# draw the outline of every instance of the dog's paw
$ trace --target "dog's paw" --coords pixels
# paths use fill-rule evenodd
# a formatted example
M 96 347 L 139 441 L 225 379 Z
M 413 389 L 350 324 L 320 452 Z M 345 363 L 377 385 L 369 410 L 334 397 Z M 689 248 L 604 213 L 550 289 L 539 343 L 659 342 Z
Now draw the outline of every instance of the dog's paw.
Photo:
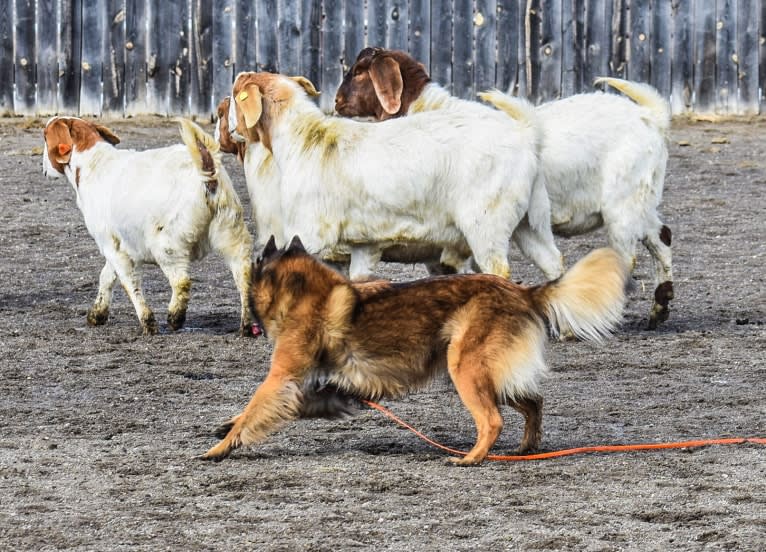
M 477 459 L 467 457 L 450 457 L 446 459 L 449 464 L 460 466 L 474 466 L 478 465 L 482 463 L 483 459 Z
M 235 441 L 229 438 L 226 438 L 222 440 L 215 446 L 210 449 L 204 454 L 198 457 L 198 458 L 202 460 L 220 462 L 229 456 L 234 449 L 238 446 Z

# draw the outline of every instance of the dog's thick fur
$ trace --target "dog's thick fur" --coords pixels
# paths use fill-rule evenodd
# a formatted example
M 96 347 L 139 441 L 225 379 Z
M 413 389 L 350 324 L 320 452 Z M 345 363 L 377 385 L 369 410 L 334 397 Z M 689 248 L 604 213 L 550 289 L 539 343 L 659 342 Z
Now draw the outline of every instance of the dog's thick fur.
M 498 437 L 504 423 L 497 405 L 508 404 L 525 415 L 525 429 L 519 452 L 527 452 L 540 445 L 543 402 L 537 385 L 547 368 L 542 356 L 548 328 L 554 335 L 566 331 L 586 340 L 599 340 L 610 333 L 621 318 L 628 269 L 614 250 L 602 249 L 592 252 L 558 280 L 540 286 L 524 287 L 488 274 L 441 276 L 405 283 L 374 282 L 355 284 L 307 254 L 296 237 L 287 249 L 277 249 L 272 239 L 253 268 L 252 302 L 257 317 L 274 344 L 271 368 L 244 411 L 219 429 L 219 436 L 224 438 L 202 458 L 223 460 L 235 448 L 260 441 L 283 422 L 301 417 L 346 414 L 354 399 L 377 399 L 401 396 L 426 384 L 438 373 L 447 370 L 461 399 L 475 420 L 478 436 L 474 448 L 463 458 L 450 458 L 456 464 L 477 464 L 483 461 Z

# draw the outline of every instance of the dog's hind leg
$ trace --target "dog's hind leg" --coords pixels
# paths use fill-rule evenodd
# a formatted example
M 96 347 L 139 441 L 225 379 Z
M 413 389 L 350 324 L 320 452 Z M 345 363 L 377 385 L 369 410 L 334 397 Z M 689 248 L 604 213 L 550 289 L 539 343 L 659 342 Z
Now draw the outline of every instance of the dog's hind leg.
M 516 452 L 520 453 L 526 453 L 536 449 L 538 447 L 542 437 L 542 423 L 543 397 L 537 394 L 509 400 L 508 404 L 523 415 L 525 420 L 524 434 L 520 445 Z
M 487 352 L 480 346 L 469 352 L 459 350 L 462 339 L 451 342 L 448 351 L 448 367 L 450 376 L 462 401 L 471 414 L 475 422 L 477 431 L 477 442 L 465 457 L 451 457 L 448 461 L 460 465 L 473 465 L 481 463 L 486 457 L 489 451 L 496 441 L 502 429 L 503 420 L 497 405 L 497 399 L 495 389 L 485 364 L 483 356 Z

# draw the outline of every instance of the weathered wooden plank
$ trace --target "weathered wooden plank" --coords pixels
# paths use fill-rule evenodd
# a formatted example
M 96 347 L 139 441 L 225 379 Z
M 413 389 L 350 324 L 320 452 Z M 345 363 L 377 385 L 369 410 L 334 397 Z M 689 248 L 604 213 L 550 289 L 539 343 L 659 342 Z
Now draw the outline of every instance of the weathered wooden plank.
M 15 66 L 15 94 L 14 109 L 17 114 L 31 115 L 35 113 L 35 61 L 36 57 L 35 46 L 35 0 L 15 0 L 15 54 L 14 58 Z
M 125 48 L 126 40 L 126 10 L 125 0 L 106 0 L 106 38 L 104 46 L 102 112 L 114 116 L 122 116 L 125 111 L 125 68 L 126 52 Z
M 541 5 L 542 11 L 541 32 L 539 57 L 540 61 L 540 98 L 543 102 L 557 99 L 561 96 L 562 84 L 562 4 L 561 0 L 542 0 Z
M 388 48 L 408 51 L 409 12 L 407 0 L 388 0 L 386 3 L 387 26 L 386 24 L 386 44 Z
M 665 98 L 669 98 L 671 93 L 672 17 L 672 7 L 671 2 L 655 2 L 652 8 L 652 24 L 651 57 L 650 63 L 651 69 L 651 83 Z
M 516 24 L 520 12 L 517 0 L 497 0 L 496 34 L 497 38 L 497 57 L 495 83 L 495 87 L 505 92 L 513 94 L 518 93 L 518 61 L 519 37 Z
M 324 0 L 324 16 L 322 27 L 321 89 L 322 93 L 319 99 L 319 106 L 326 111 L 332 110 L 334 106 L 334 97 L 343 76 L 343 49 L 342 16 L 343 4 L 342 0 Z
M 315 86 L 319 86 L 321 77 L 320 66 L 321 25 L 322 17 L 322 5 L 321 0 L 301 0 L 302 13 L 301 26 L 302 43 L 301 52 L 301 75 L 310 79 Z
M 300 72 L 300 17 L 299 10 L 300 6 L 293 0 L 280 0 L 278 4 L 278 24 L 277 28 L 278 40 L 278 49 L 277 53 L 278 67 L 280 72 L 292 75 L 298 75 Z
M 345 7 L 345 14 L 344 18 L 345 22 L 344 43 L 343 68 L 344 74 L 353 64 L 358 54 L 365 46 L 365 11 L 364 0 L 346 0 Z
M 759 87 L 761 92 L 760 103 L 760 113 L 766 113 L 766 1 L 762 1 L 760 15 L 759 59 L 760 59 L 759 66 L 760 67 L 759 74 Z
M 213 109 L 223 97 L 230 95 L 234 76 L 234 56 L 232 39 L 234 10 L 233 0 L 213 0 L 212 23 L 212 56 L 211 60 L 212 70 L 212 97 Z
M 431 14 L 432 21 L 431 32 L 434 38 L 431 42 L 431 76 L 433 80 L 452 91 L 452 79 L 453 71 L 452 67 L 453 5 L 451 0 L 433 2 Z
M 12 114 L 14 111 L 14 66 L 13 43 L 13 5 L 7 1 L 0 4 L 0 115 Z
M 560 93 L 563 98 L 574 94 L 581 89 L 582 69 L 583 58 L 581 45 L 583 40 L 582 35 L 577 33 L 582 30 L 578 26 L 577 14 L 583 0 L 561 0 L 561 40 L 560 44 L 561 56 L 561 84 Z
M 453 26 L 452 49 L 452 81 L 453 85 L 452 93 L 456 96 L 466 99 L 471 99 L 475 97 L 474 82 L 473 37 L 472 6 L 472 0 L 453 0 Z
M 82 0 L 82 26 L 83 30 L 81 42 L 81 70 L 79 111 L 81 115 L 100 115 L 102 108 L 102 84 L 107 26 L 106 5 L 98 0 Z
M 190 107 L 190 83 L 191 71 L 189 49 L 189 17 L 190 17 L 188 0 L 165 0 L 162 13 L 163 27 L 166 31 L 167 44 L 163 49 L 163 66 L 168 73 L 168 112 L 175 115 L 180 114 L 188 115 Z
M 475 37 L 474 93 L 480 92 L 495 87 L 497 56 L 497 0 L 476 0 L 475 12 L 473 18 Z
M 274 0 L 260 0 L 257 4 L 256 19 L 257 23 L 256 56 L 256 67 L 258 71 L 279 72 L 278 45 L 279 36 L 278 31 L 280 23 L 277 11 L 277 2 Z
M 721 113 L 734 113 L 738 111 L 737 97 L 738 93 L 737 56 L 737 0 L 717 0 L 716 6 L 716 110 Z
M 761 15 L 758 10 L 759 4 L 758 0 L 739 0 L 737 17 L 738 25 L 737 51 L 739 102 L 739 113 L 749 115 L 759 113 L 759 103 L 758 92 L 759 88 L 758 69 L 759 16 Z M 766 25 L 766 21 L 761 20 L 761 26 Z
M 640 82 L 649 82 L 651 77 L 651 46 L 653 42 L 652 33 L 652 8 L 650 0 L 631 0 L 630 9 L 630 53 L 628 67 L 628 78 L 633 81 Z
M 607 24 L 607 17 L 606 4 L 601 0 L 587 0 L 585 4 L 586 13 L 585 20 L 585 53 L 583 61 L 583 74 L 582 91 L 590 91 L 595 78 L 608 74 L 608 62 L 610 58 L 609 52 L 611 44 L 610 28 Z
M 609 65 L 608 71 L 610 75 L 622 78 L 626 77 L 628 63 L 629 45 L 628 34 L 629 36 L 629 29 L 628 4 L 630 0 L 614 0 L 612 6 L 611 24 L 608 30 L 611 38 L 610 42 Z
M 524 96 L 534 103 L 539 103 L 540 49 L 541 19 L 540 7 L 541 8 L 540 0 L 521 0 L 523 4 L 518 23 L 520 36 L 519 49 L 519 95 Z
M 715 3 L 709 2 L 697 2 L 694 9 L 694 41 L 695 47 L 694 86 L 694 93 L 695 111 L 704 113 L 714 111 L 716 102 L 716 36 Z
M 672 7 L 672 60 L 670 101 L 672 113 L 682 113 L 692 109 L 692 96 L 694 87 L 693 74 L 693 61 L 694 47 L 692 23 L 692 2 L 685 2 L 673 2 Z
M 147 0 L 125 0 L 125 86 L 125 107 L 124 111 L 126 115 L 135 115 L 148 112 L 146 83 L 147 79 L 146 69 L 147 55 L 147 33 L 145 23 L 145 19 L 147 15 Z
M 387 17 L 386 8 L 386 0 L 367 0 L 367 45 L 373 47 L 386 47 L 386 23 Z
M 212 85 L 212 4 L 207 0 L 192 0 L 191 7 L 191 34 L 190 41 L 191 47 L 190 110 L 192 114 L 203 116 L 211 115 L 221 98 L 213 97 Z
M 57 47 L 58 33 L 55 0 L 38 0 L 36 15 L 37 38 L 36 59 L 36 81 L 37 85 L 36 104 L 36 113 L 40 115 L 49 115 L 57 112 L 58 63 L 57 54 Z
M 258 39 L 256 21 L 256 8 L 259 4 L 251 0 L 235 0 L 235 13 L 233 20 L 235 23 L 235 29 L 233 34 L 234 46 L 234 63 L 233 72 L 235 75 L 244 71 L 255 71 L 257 68 L 257 45 Z
M 411 0 L 410 6 L 409 50 L 412 56 L 423 64 L 430 72 L 430 61 L 431 23 L 430 0 Z
M 166 115 L 168 111 L 169 66 L 166 53 L 167 43 L 164 38 L 162 10 L 162 5 L 158 3 L 149 1 L 147 5 L 148 32 L 147 37 L 147 96 L 146 100 L 148 113 Z

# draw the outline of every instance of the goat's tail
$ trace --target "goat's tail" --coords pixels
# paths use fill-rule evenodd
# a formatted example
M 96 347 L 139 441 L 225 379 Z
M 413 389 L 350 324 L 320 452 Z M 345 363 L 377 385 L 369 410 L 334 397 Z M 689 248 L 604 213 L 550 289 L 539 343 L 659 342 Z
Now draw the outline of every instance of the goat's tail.
M 626 297 L 625 291 L 629 275 L 629 270 L 622 258 L 612 248 L 602 248 L 592 252 L 580 260 L 559 279 L 535 288 L 535 301 L 547 320 L 554 336 L 571 334 L 581 339 L 593 341 L 601 341 L 603 337 L 610 335 L 621 320 Z
M 206 178 L 210 180 L 216 180 L 220 171 L 221 163 L 220 144 L 210 135 L 205 132 L 199 125 L 185 118 L 180 118 L 176 119 L 180 126 L 180 131 L 182 139 L 186 146 L 198 171 Z
M 597 77 L 594 82 L 594 86 L 601 84 L 605 84 L 614 88 L 630 98 L 639 105 L 648 109 L 650 114 L 649 118 L 649 122 L 662 131 L 666 131 L 670 127 L 671 113 L 671 109 L 669 104 L 659 93 L 655 88 L 647 84 L 634 82 L 612 77 Z
M 526 99 L 518 97 L 510 96 L 497 89 L 491 89 L 477 94 L 480 99 L 490 104 L 510 117 L 533 131 L 536 146 L 540 144 L 542 139 L 541 133 L 542 129 L 538 121 L 535 106 Z

